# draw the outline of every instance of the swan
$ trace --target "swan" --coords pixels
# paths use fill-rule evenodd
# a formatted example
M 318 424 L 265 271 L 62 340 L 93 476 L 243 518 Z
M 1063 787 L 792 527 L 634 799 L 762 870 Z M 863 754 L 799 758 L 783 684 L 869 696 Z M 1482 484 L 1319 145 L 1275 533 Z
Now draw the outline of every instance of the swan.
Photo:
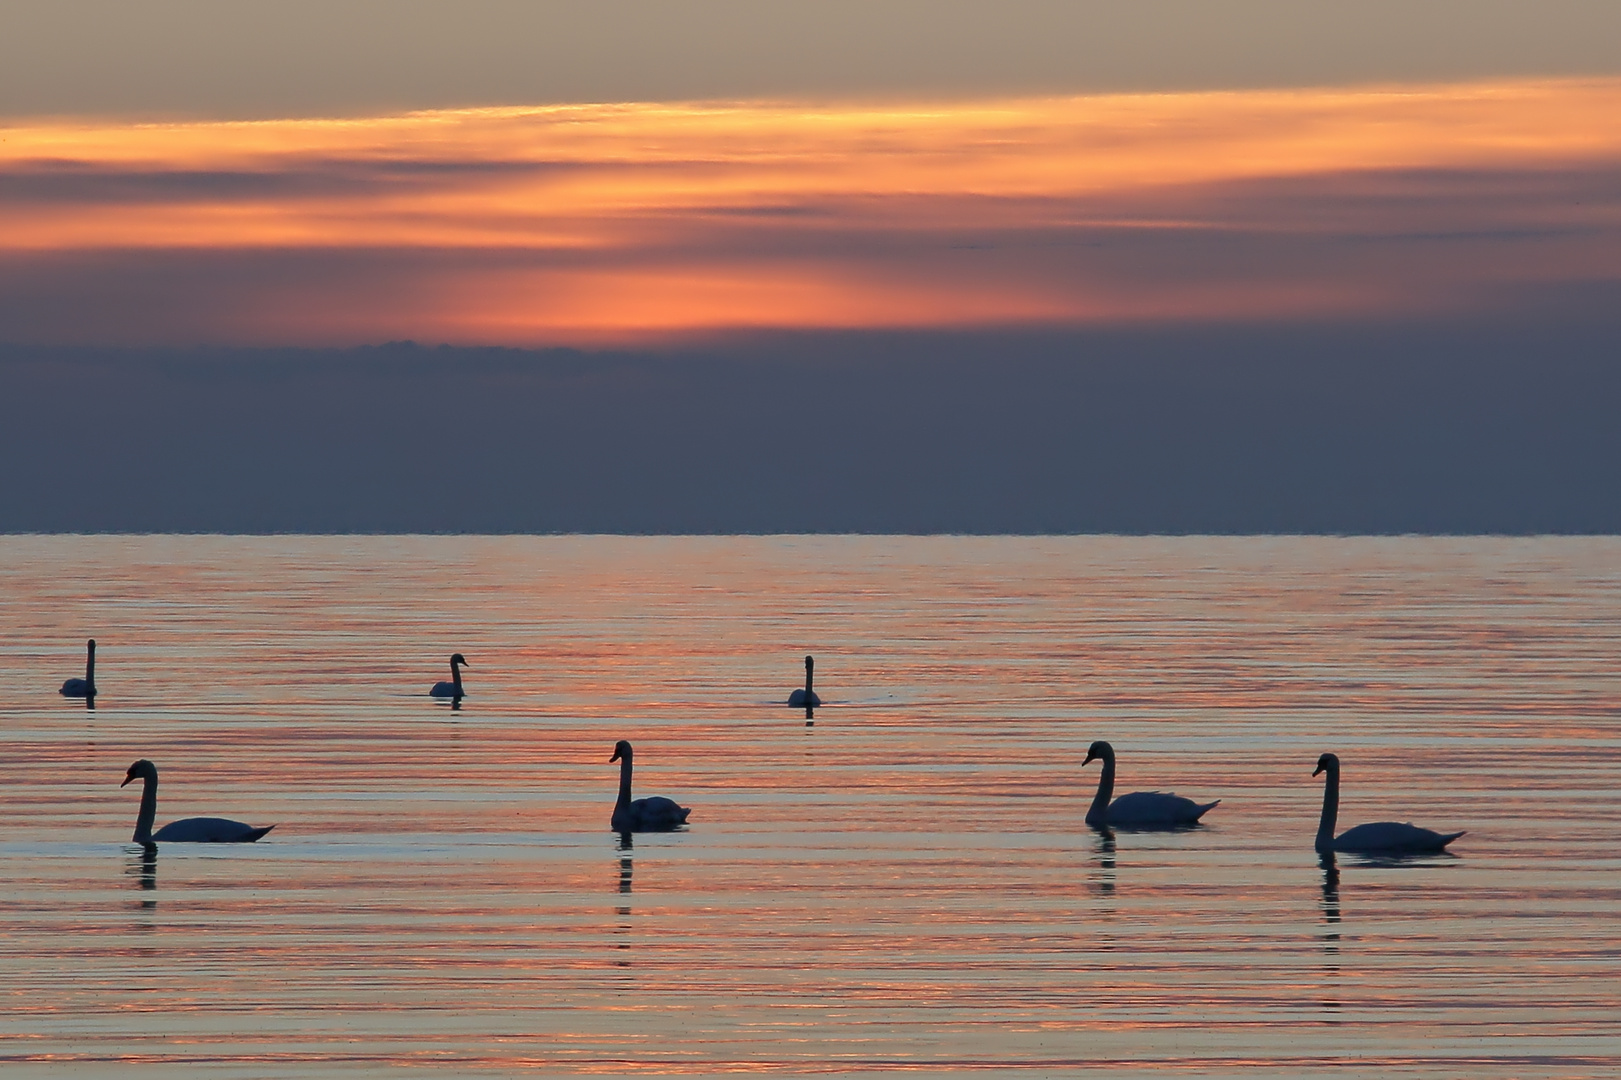
M 470 666 L 461 653 L 454 653 L 450 659 L 450 663 L 452 674 L 452 681 L 437 681 L 429 691 L 429 696 L 459 698 L 465 696 L 461 680 L 460 667 L 464 665 Z
M 206 817 L 188 818 L 169 823 L 154 833 L 152 827 L 155 818 L 158 778 L 156 766 L 150 760 L 142 759 L 131 765 L 121 787 L 138 778 L 144 781 L 142 796 L 133 841 L 146 846 L 158 842 L 253 842 L 268 833 L 275 826 L 255 827 L 234 820 Z
M 59 692 L 62 696 L 76 698 L 94 697 L 97 693 L 94 680 L 96 643 L 94 639 L 88 639 L 87 646 L 86 676 L 82 679 L 72 678 L 65 680 Z
M 788 706 L 793 707 L 815 707 L 821 705 L 821 701 L 812 688 L 814 660 L 812 656 L 806 655 L 805 660 L 806 675 L 804 688 L 793 691 L 788 700 Z
M 1087 825 L 1095 829 L 1119 828 L 1128 829 L 1170 829 L 1197 825 L 1203 815 L 1218 804 L 1219 800 L 1202 805 L 1171 793 L 1155 792 L 1132 792 L 1110 802 L 1115 776 L 1115 757 L 1111 744 L 1100 740 L 1091 744 L 1082 766 L 1097 758 L 1104 762 L 1097 792 L 1085 819 Z
M 631 801 L 633 750 L 629 741 L 620 740 L 616 744 L 610 763 L 617 760 L 622 762 L 619 791 L 611 821 L 612 830 L 622 833 L 645 831 L 668 831 L 684 825 L 691 811 L 664 797 L 653 797 Z
M 1443 834 L 1407 823 L 1388 821 L 1358 825 L 1334 837 L 1338 808 L 1340 764 L 1337 754 L 1323 753 L 1312 774 L 1326 773 L 1322 813 L 1314 847 L 1320 853 L 1343 852 L 1365 854 L 1399 855 L 1442 852 L 1449 843 L 1464 835 L 1463 831 Z

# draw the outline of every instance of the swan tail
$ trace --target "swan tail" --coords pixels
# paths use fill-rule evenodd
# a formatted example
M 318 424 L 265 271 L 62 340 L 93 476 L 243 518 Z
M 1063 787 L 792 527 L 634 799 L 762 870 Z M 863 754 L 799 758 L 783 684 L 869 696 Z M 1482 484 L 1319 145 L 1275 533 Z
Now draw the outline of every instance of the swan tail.
M 243 836 L 241 842 L 254 842 L 266 835 L 277 826 L 273 825 L 251 829 Z
M 1465 835 L 1467 831 L 1463 830 L 1450 834 L 1441 834 L 1439 841 L 1439 847 L 1444 849 L 1448 845 L 1455 840 Z
M 1218 799 L 1208 804 L 1196 805 L 1195 810 L 1190 819 L 1195 822 L 1199 821 L 1205 813 L 1218 806 L 1221 800 Z

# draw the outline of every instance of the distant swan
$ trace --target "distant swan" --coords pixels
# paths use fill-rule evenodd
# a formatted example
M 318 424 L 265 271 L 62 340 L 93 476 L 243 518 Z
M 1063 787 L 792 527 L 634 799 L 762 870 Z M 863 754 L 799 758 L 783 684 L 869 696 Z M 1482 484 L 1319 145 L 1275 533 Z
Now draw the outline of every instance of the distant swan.
M 454 653 L 450 659 L 450 663 L 452 674 L 452 681 L 437 681 L 430 690 L 429 695 L 433 697 L 448 697 L 457 698 L 465 696 L 460 673 L 460 666 L 465 665 L 470 666 L 461 653 Z
M 1096 829 L 1118 828 L 1127 829 L 1170 829 L 1197 825 L 1203 815 L 1218 804 L 1219 800 L 1202 805 L 1171 793 L 1153 792 L 1133 792 L 1111 801 L 1115 777 L 1115 757 L 1111 744 L 1102 740 L 1092 743 L 1082 767 L 1094 759 L 1103 759 L 1103 769 L 1097 792 L 1085 819 L 1087 825 Z
M 815 707 L 821 705 L 821 701 L 812 688 L 814 660 L 812 656 L 806 655 L 805 660 L 806 675 L 804 688 L 793 691 L 788 700 L 788 705 L 792 707 Z
M 59 692 L 62 696 L 76 698 L 94 697 L 97 693 L 94 680 L 96 643 L 93 638 L 87 641 L 87 653 L 86 674 L 84 678 L 72 678 L 65 680 Z
M 1321 817 L 1314 848 L 1320 853 L 1337 852 L 1394 855 L 1442 852 L 1450 842 L 1464 835 L 1464 831 L 1442 834 L 1407 823 L 1388 821 L 1358 825 L 1335 837 L 1339 794 L 1340 761 L 1334 753 L 1323 753 L 1312 774 L 1327 773 Z
M 161 842 L 252 842 L 267 834 L 275 826 L 255 827 L 229 819 L 202 817 L 182 819 L 166 825 L 154 834 L 152 827 L 155 818 L 158 777 L 155 765 L 150 760 L 142 759 L 131 765 L 121 788 L 137 778 L 145 780 L 133 841 L 142 844 Z
M 633 750 L 629 741 L 619 740 L 609 762 L 622 761 L 619 791 L 611 821 L 612 830 L 622 833 L 650 831 L 670 831 L 684 824 L 691 811 L 664 797 L 653 797 L 631 801 L 632 784 Z

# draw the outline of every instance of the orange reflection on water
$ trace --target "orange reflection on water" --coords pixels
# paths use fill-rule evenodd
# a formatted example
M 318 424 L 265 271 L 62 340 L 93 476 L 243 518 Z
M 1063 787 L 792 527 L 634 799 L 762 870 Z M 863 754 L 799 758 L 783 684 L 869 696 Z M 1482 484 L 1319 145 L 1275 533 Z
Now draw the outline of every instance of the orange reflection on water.
M 1368 1071 L 1499 1077 L 1616 1072 L 1618 744 L 1612 663 L 1621 635 L 1621 542 L 1614 538 L 28 537 L 0 541 L 0 748 L 8 762 L 6 876 L 0 883 L 0 1062 L 68 1062 L 89 1073 L 146 1061 L 313 1077 L 434 1065 L 467 1073 L 951 1073 L 1116 1071 L 1314 1075 L 1354 1059 Z M 1310 846 L 1323 788 L 1309 769 L 1325 748 L 1344 757 L 1341 827 L 1391 816 L 1468 831 L 1455 856 L 1390 867 L 1348 857 L 1326 872 Z M 1198 831 L 1096 837 L 1080 823 L 1099 775 L 1079 761 L 1094 737 L 1115 742 L 1122 790 L 1160 787 L 1224 801 Z M 137 754 L 163 768 L 160 818 L 219 812 L 279 826 L 263 843 L 205 852 L 163 845 L 150 864 L 127 844 L 138 797 L 115 784 Z M 607 754 L 621 736 L 637 744 L 636 793 L 672 795 L 695 809 L 690 830 L 618 841 L 607 824 L 618 775 Z M 54 695 L 54 672 L 78 665 L 80 625 L 98 626 L 103 704 L 92 717 Z M 452 647 L 472 661 L 460 713 L 424 696 Z M 824 706 L 811 730 L 783 702 L 812 649 Z
M 479 109 L 357 119 L 145 124 L 54 123 L 14 128 L 0 142 L 0 269 L 11 267 L 22 288 L 78 290 L 92 314 L 97 291 L 137 274 L 150 290 L 139 326 L 147 337 L 211 337 L 218 340 L 367 341 L 407 333 L 424 338 L 535 344 L 738 327 L 950 326 L 1156 317 L 1259 317 L 1348 311 L 1432 310 L 1477 302 L 1483 289 L 1545 281 L 1612 279 L 1621 275 L 1620 213 L 1608 172 L 1621 163 L 1621 79 L 1375 89 L 1127 95 L 874 107 L 764 103 Z M 45 319 L 20 326 L 22 338 L 118 337 L 93 317 L 77 330 Z M 50 286 L 28 284 L 30 267 L 49 267 Z

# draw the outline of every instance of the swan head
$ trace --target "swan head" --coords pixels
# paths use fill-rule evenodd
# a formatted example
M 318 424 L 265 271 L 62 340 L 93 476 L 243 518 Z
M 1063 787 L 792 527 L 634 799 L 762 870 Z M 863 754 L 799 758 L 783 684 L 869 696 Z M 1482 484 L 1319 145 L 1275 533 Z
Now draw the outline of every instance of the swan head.
M 87 649 L 89 653 L 94 654 L 96 647 L 96 641 L 93 639 L 88 639 L 87 644 Z
M 628 762 L 632 760 L 633 756 L 633 752 L 631 744 L 627 741 L 623 740 L 619 740 L 615 746 L 613 754 L 610 759 L 610 763 L 623 759 Z
M 1110 743 L 1101 739 L 1092 743 L 1083 762 L 1083 767 L 1094 759 L 1101 759 L 1107 762 L 1113 760 L 1114 752 Z
M 1330 753 L 1324 753 L 1320 757 L 1314 770 L 1313 769 L 1312 777 L 1324 772 L 1337 775 L 1339 771 L 1340 765 L 1337 755 Z
M 808 654 L 805 658 L 805 666 L 808 671 L 812 669 L 814 665 L 813 657 Z
M 463 655 L 458 652 L 452 655 L 449 662 L 453 665 L 470 666 L 470 665 Z
M 139 759 L 129 767 L 125 779 L 119 786 L 122 787 L 137 779 L 156 779 L 157 773 L 156 767 L 149 759 Z

